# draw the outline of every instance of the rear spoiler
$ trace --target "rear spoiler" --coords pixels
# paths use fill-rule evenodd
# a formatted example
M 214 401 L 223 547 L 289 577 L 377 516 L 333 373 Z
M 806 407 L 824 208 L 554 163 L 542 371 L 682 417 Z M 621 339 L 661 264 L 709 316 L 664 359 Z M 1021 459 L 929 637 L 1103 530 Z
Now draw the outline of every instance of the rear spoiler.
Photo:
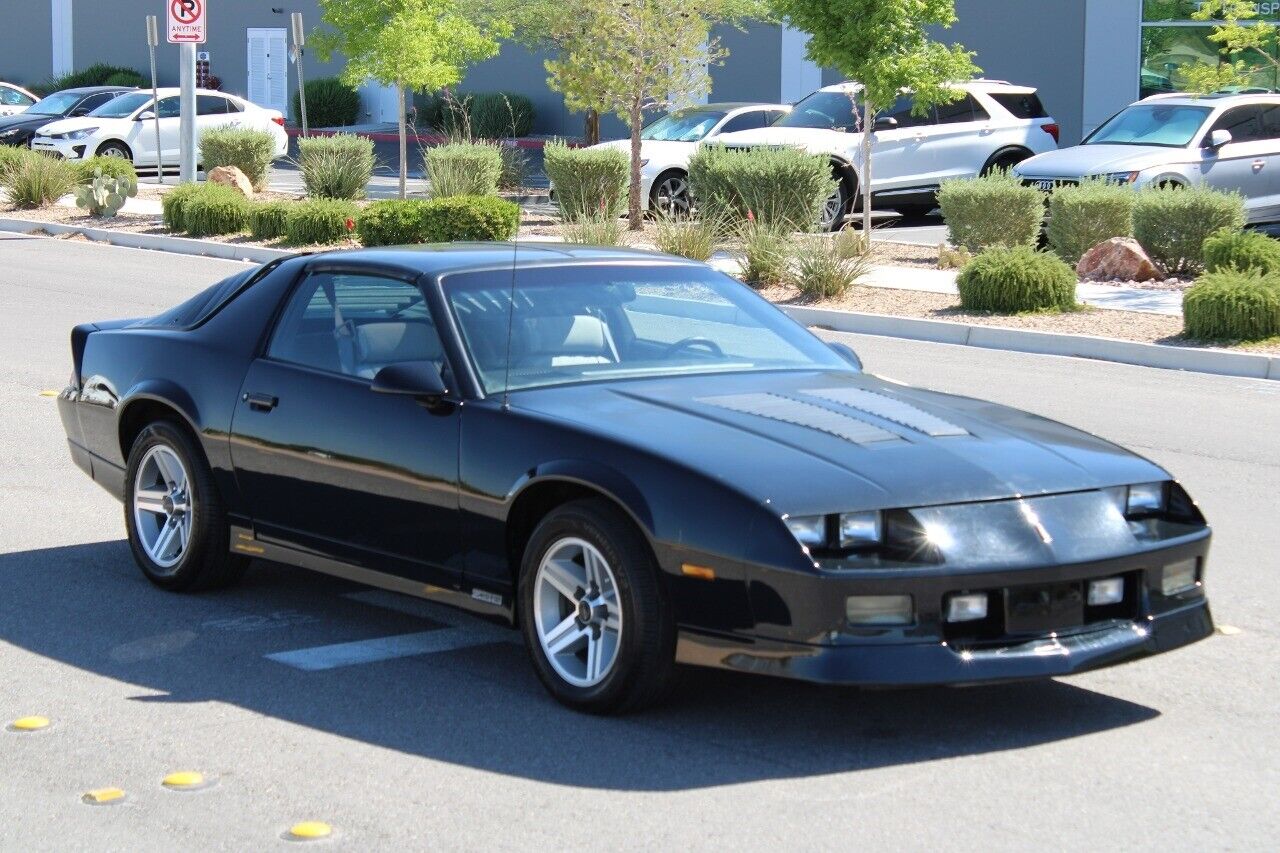
M 71 346 L 74 368 L 72 382 L 76 389 L 80 390 L 84 355 L 88 338 L 93 332 L 120 328 L 136 323 L 137 319 L 123 319 L 125 320 L 101 321 L 94 323 L 85 323 L 75 326 L 71 333 Z

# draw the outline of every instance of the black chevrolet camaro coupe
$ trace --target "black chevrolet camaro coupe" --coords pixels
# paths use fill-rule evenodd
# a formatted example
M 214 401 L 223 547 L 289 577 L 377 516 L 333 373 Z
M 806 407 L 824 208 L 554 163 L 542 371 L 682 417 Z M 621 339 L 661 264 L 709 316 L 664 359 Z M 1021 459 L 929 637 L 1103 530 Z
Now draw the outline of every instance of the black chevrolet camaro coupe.
M 82 324 L 71 333 L 74 375 L 58 401 L 74 461 L 123 503 L 131 548 L 146 577 L 167 590 L 195 590 L 233 583 L 257 556 L 471 609 L 519 625 L 539 677 L 557 700 L 597 713 L 637 708 L 661 697 L 679 662 L 839 684 L 894 685 L 983 682 L 1074 673 L 1176 648 L 1209 636 L 1213 625 L 1202 585 L 1210 531 L 1188 493 L 1158 466 L 1099 438 L 1021 411 L 899 385 L 868 374 L 848 347 L 825 344 L 746 287 L 701 264 L 632 250 L 458 244 L 290 257 L 234 276 L 155 318 Z

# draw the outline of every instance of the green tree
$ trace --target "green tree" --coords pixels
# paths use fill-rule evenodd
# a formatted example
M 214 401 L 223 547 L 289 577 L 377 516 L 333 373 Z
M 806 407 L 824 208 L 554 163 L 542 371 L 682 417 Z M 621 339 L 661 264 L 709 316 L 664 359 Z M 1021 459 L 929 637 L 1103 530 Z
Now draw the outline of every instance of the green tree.
M 1280 61 L 1276 58 L 1277 26 L 1259 19 L 1258 5 L 1250 0 L 1205 0 L 1190 16 L 1192 20 L 1215 23 L 1208 39 L 1219 47 L 1222 57 L 1218 63 L 1188 63 L 1178 68 L 1185 90 L 1198 94 L 1206 94 L 1234 86 L 1249 86 L 1254 76 L 1261 73 L 1280 70 Z
M 526 42 L 553 46 L 556 55 L 545 62 L 550 87 L 563 94 L 569 109 L 612 112 L 628 125 L 630 135 L 629 219 L 632 230 L 642 229 L 640 186 L 640 134 L 646 112 L 691 105 L 710 93 L 709 66 L 719 63 L 727 53 L 710 31 L 718 23 L 738 23 L 767 14 L 762 0 L 578 0 L 569 4 L 559 0 L 516 2 L 508 14 Z
M 980 70 L 972 63 L 973 54 L 957 44 L 947 45 L 930 40 L 928 27 L 949 27 L 956 19 L 953 0 L 771 0 L 777 16 L 794 28 L 809 34 L 807 57 L 821 66 L 835 68 L 850 80 L 861 83 L 863 129 L 874 129 L 876 112 L 894 103 L 904 89 L 914 94 L 915 111 L 921 113 L 935 106 L 957 100 L 964 94 L 950 84 L 970 79 Z M 859 181 L 863 200 L 863 228 L 868 234 L 871 226 L 872 134 L 863 132 Z
M 460 0 L 319 0 L 323 22 L 330 28 L 316 33 L 313 40 L 322 59 L 327 60 L 336 50 L 348 59 L 341 78 L 355 87 L 369 79 L 398 88 L 399 111 L 400 197 L 406 196 L 407 168 L 406 90 L 433 90 L 459 83 L 467 65 L 495 56 L 499 49 L 498 39 L 509 37 L 510 27 L 501 19 Z

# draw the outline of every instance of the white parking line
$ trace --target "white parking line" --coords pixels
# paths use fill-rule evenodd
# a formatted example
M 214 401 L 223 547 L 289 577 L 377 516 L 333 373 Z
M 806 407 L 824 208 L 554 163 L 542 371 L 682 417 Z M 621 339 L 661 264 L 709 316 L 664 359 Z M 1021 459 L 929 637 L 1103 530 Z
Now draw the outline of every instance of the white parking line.
M 494 643 L 521 643 L 520 633 L 452 608 L 432 602 L 381 590 L 368 590 L 343 595 L 347 599 L 411 615 L 448 626 L 434 630 L 305 648 L 268 654 L 265 658 L 306 671 L 320 671 L 406 657 L 444 652 Z

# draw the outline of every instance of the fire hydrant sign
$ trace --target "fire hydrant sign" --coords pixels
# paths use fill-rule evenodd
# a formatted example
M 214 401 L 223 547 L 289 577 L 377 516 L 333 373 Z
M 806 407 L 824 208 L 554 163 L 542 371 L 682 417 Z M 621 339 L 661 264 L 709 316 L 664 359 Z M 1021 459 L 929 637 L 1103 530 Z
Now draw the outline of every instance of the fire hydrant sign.
M 206 37 L 205 0 L 166 0 L 168 8 L 168 19 L 167 42 L 172 43 L 205 43 Z

